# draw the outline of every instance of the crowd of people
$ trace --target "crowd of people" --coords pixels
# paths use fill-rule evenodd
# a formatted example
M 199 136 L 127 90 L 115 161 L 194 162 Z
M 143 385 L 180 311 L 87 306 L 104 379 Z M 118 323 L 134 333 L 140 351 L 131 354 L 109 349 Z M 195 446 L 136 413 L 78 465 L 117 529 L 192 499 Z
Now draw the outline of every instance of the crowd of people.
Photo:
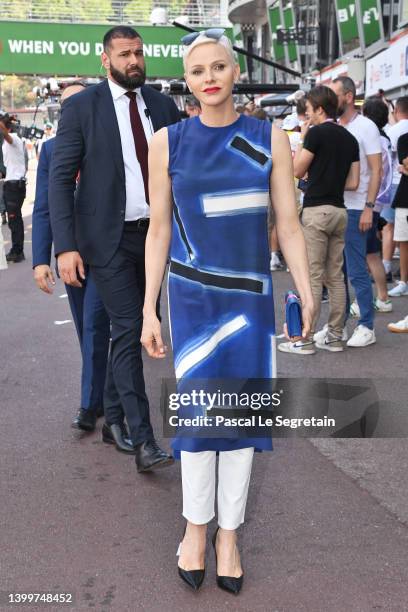
M 176 435 L 172 442 L 172 455 L 160 448 L 153 433 L 143 371 L 142 344 L 153 359 L 165 359 L 167 348 L 161 334 L 160 293 L 165 269 L 170 259 L 168 295 L 175 377 L 183 385 L 192 380 L 233 379 L 269 380 L 276 375 L 275 328 L 271 271 L 282 269 L 283 255 L 302 303 L 303 330 L 300 337 L 289 337 L 277 347 L 284 353 L 308 356 L 321 349 L 339 353 L 346 346 L 362 348 L 375 343 L 374 313 L 392 311 L 392 297 L 408 295 L 408 97 L 399 98 L 389 126 L 389 108 L 379 96 L 365 100 L 361 114 L 356 108 L 356 87 L 349 77 L 338 77 L 329 86 L 315 86 L 297 105 L 296 111 L 277 128 L 252 104 L 236 109 L 231 91 L 240 74 L 229 39 L 217 28 L 184 36 L 184 72 L 191 93 L 184 110 L 189 119 L 183 120 L 172 99 L 147 86 L 142 37 L 130 26 L 116 26 L 105 34 L 101 59 L 107 78 L 98 85 L 71 84 L 63 92 L 57 137 L 44 139 L 39 155 L 32 233 L 34 279 L 41 290 L 51 294 L 55 280 L 51 256 L 53 244 L 57 271 L 66 288 L 82 354 L 81 405 L 72 426 L 86 432 L 94 431 L 98 417 L 104 416 L 102 439 L 119 451 L 134 456 L 138 474 L 181 462 L 184 517 L 187 523 L 179 550 L 178 572 L 183 581 L 197 591 L 205 578 L 206 527 L 214 516 L 215 496 L 218 502 L 218 527 L 213 536 L 219 587 L 237 595 L 243 584 L 243 571 L 237 544 L 237 528 L 243 523 L 254 451 L 272 451 L 271 437 L 214 436 Z M 13 244 L 6 260 L 17 263 L 24 259 L 24 231 L 21 209 L 25 194 L 25 186 L 21 139 L 2 121 L 5 184 L 4 197 Z M 392 290 L 387 289 L 395 241 L 399 243 L 401 279 Z M 318 330 L 323 289 L 328 289 L 329 313 L 327 325 Z M 351 312 L 359 322 L 348 340 L 345 324 Z M 408 331 L 408 317 L 388 327 L 393 331 Z M 218 487 L 216 495 L 216 458 L 218 454 Z M 373 299 L 371 275 L 378 295 Z M 356 297 L 351 303 L 349 284 Z M 187 416 L 197 415 L 189 406 Z
M 364 347 L 375 343 L 374 317 L 376 313 L 389 313 L 393 311 L 392 298 L 408 295 L 407 275 L 408 269 L 407 173 L 408 163 L 406 144 L 408 140 L 408 96 L 398 97 L 394 109 L 381 93 L 364 100 L 360 111 L 356 103 L 356 90 L 354 82 L 348 77 L 338 77 L 328 87 L 319 85 L 297 101 L 296 111 L 284 119 L 281 127 L 288 132 L 292 150 L 300 213 L 306 238 L 316 312 L 311 335 L 307 342 L 283 343 L 279 346 L 281 351 L 302 355 L 314 354 L 316 348 L 337 352 L 343 351 L 345 342 L 348 347 Z M 271 233 L 271 271 L 284 269 L 278 250 L 277 238 Z M 320 332 L 314 331 L 319 318 L 321 301 L 329 301 L 329 321 Z M 408 317 L 388 325 L 388 331 L 399 333 L 408 332 Z M 400 278 L 393 288 L 392 259 L 399 256 L 400 264 L 397 274 Z M 358 323 L 351 337 L 347 337 L 346 323 L 349 317 L 358 318 Z M 351 302 L 349 288 L 350 284 L 356 298 Z M 347 139 L 345 131 L 355 138 Z M 336 224 L 333 219 L 334 214 L 338 218 Z M 373 297 L 372 283 L 376 293 Z

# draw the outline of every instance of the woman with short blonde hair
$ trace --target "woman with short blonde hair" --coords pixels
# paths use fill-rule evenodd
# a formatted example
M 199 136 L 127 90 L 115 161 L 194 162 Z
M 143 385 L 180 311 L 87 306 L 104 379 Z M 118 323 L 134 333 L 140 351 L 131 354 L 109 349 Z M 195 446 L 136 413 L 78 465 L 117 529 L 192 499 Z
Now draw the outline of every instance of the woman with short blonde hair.
M 181 385 L 197 379 L 270 379 L 276 375 L 274 312 L 267 229 L 267 215 L 271 193 L 280 243 L 303 303 L 304 334 L 308 334 L 312 313 L 312 303 L 304 240 L 295 205 L 291 153 L 286 135 L 268 122 L 238 114 L 234 108 L 232 89 L 240 74 L 231 45 L 223 30 L 213 29 L 183 37 L 186 50 L 184 56 L 185 78 L 189 88 L 201 104 L 202 114 L 156 132 L 150 144 L 149 160 L 151 216 L 146 245 L 146 288 L 142 343 L 151 357 L 163 358 L 167 355 L 155 307 L 170 248 L 169 291 L 169 313 L 176 377 Z M 218 528 L 213 537 L 217 561 L 217 583 L 220 588 L 236 594 L 242 588 L 243 574 L 237 543 L 236 529 L 243 523 L 254 451 L 272 450 L 271 437 L 202 437 L 191 432 L 188 436 L 176 435 L 172 445 L 176 457 L 181 459 L 184 516 L 188 522 L 180 549 L 178 570 L 181 578 L 195 590 L 202 585 L 205 569 L 206 527 L 214 516 L 216 471 L 216 458 L 218 453 Z

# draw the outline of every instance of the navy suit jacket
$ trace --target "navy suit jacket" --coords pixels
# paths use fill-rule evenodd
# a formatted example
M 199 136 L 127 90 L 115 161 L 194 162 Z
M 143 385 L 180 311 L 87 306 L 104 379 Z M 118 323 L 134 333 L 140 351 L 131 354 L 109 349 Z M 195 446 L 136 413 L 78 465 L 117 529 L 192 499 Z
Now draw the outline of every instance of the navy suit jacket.
M 53 240 L 50 219 L 48 200 L 48 190 L 49 172 L 52 152 L 54 147 L 55 137 L 44 142 L 41 149 L 37 170 L 35 199 L 32 220 L 32 251 L 33 267 L 44 264 L 50 265 L 52 242 Z
M 49 184 L 49 203 L 55 253 L 78 250 L 86 263 L 99 266 L 106 265 L 118 248 L 122 236 L 126 203 L 125 174 L 119 129 L 112 97 L 107 80 L 100 84 L 90 87 L 66 100 L 63 105 L 53 152 Z M 141 91 L 155 131 L 180 120 L 178 109 L 172 99 L 161 94 L 149 86 L 143 86 Z M 79 182 L 75 191 L 78 172 Z

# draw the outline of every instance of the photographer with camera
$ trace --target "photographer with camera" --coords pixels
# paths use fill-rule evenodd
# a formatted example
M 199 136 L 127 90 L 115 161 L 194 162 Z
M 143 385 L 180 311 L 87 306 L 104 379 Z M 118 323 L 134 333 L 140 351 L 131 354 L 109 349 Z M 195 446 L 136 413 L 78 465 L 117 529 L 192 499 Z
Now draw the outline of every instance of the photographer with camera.
M 4 200 L 8 218 L 8 222 L 11 232 L 12 248 L 6 256 L 7 261 L 17 263 L 25 259 L 23 250 L 24 244 L 24 227 L 21 210 L 26 194 L 26 178 L 25 180 L 26 169 L 24 149 L 24 143 L 14 131 L 15 125 L 15 119 L 7 114 L 0 115 L 0 131 L 4 137 L 2 148 L 4 163 L 6 170 L 6 175 L 4 183 Z

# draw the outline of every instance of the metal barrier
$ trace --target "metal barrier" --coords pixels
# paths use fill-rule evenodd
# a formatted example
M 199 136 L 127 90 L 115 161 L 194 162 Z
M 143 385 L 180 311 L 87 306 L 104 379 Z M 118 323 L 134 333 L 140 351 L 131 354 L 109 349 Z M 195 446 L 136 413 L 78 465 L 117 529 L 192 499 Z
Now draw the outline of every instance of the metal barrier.
M 181 17 L 189 24 L 195 26 L 228 26 L 227 9 L 226 3 L 219 0 L 130 0 L 84 0 L 80 2 L 76 0 L 63 0 L 57 3 L 49 2 L 42 0 L 0 0 L 0 20 L 27 20 L 78 23 L 123 23 L 143 25 L 165 25 L 176 19 Z

